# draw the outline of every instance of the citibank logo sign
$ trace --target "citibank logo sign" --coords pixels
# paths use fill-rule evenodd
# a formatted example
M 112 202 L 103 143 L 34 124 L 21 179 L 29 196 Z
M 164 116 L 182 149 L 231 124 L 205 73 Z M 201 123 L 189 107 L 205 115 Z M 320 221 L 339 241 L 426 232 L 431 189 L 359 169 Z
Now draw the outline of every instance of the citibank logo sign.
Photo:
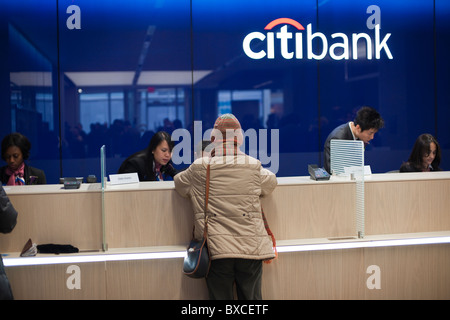
M 256 31 L 248 34 L 243 41 L 243 49 L 246 55 L 252 59 L 274 59 L 280 57 L 286 59 L 302 59 L 321 60 L 328 56 L 333 60 L 364 59 L 380 59 L 385 56 L 389 59 L 394 59 L 387 43 L 391 35 L 389 32 L 381 38 L 380 29 L 380 24 L 376 22 L 375 18 L 371 19 L 373 25 L 369 24 L 369 18 L 367 24 L 368 28 L 374 30 L 369 33 L 354 33 L 349 36 L 340 32 L 334 33 L 328 36 L 320 32 L 314 32 L 310 23 L 305 28 L 295 20 L 287 18 L 280 18 L 270 22 L 264 27 L 265 33 Z M 276 27 L 282 25 L 277 32 L 271 31 Z M 288 25 L 293 32 L 288 29 Z

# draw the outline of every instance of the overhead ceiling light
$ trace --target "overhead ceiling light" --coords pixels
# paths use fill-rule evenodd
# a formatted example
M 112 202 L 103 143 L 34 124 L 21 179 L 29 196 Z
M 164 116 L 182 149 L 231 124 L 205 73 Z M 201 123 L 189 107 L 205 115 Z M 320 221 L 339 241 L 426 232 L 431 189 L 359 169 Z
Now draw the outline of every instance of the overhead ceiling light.
M 105 72 L 66 72 L 65 74 L 77 87 L 124 86 L 131 86 L 135 75 L 135 71 L 109 71 Z M 147 86 L 151 85 L 155 86 L 162 85 L 166 86 L 171 85 L 191 85 L 194 80 L 194 84 L 212 72 L 208 70 L 198 70 L 193 72 L 189 71 L 141 71 L 137 85 Z
M 66 72 L 65 74 L 77 87 L 100 86 L 110 86 L 131 85 L 134 75 L 134 71 L 111 71 L 109 72 Z
M 44 72 L 10 72 L 10 81 L 19 86 L 42 87 L 52 87 L 52 73 L 43 71 Z
M 193 80 L 194 84 L 206 76 L 211 73 L 211 71 L 199 70 L 197 71 L 193 71 L 193 75 L 191 71 L 142 71 L 138 83 L 140 85 L 191 85 Z

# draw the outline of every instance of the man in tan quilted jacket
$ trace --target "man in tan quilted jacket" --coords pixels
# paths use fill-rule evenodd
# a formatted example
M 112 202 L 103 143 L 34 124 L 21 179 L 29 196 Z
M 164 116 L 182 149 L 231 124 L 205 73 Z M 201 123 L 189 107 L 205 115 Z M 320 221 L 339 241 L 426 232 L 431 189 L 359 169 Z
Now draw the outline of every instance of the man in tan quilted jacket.
M 243 140 L 242 130 L 239 122 L 233 114 L 226 114 L 221 116 L 216 120 L 211 136 L 211 141 L 214 147 L 210 156 L 197 159 L 189 168 L 174 177 L 175 188 L 180 195 L 191 198 L 194 215 L 195 237 L 201 239 L 203 233 L 204 217 L 206 175 L 208 162 L 210 165 L 210 181 L 208 211 L 208 246 L 211 258 L 211 267 L 206 280 L 210 299 L 234 299 L 234 285 L 239 299 L 262 299 L 261 292 L 262 262 L 275 258 L 272 238 L 268 234 L 263 218 L 260 201 L 260 197 L 271 193 L 277 185 L 276 176 L 268 170 L 262 167 L 260 161 L 247 155 L 238 149 Z

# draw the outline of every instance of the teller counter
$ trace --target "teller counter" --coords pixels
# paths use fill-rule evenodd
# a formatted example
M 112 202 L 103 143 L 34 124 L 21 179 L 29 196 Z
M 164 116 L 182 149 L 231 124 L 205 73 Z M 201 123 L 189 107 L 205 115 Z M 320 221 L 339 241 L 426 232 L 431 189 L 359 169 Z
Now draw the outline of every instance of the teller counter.
M 102 250 L 102 196 L 100 184 L 81 184 L 80 189 L 64 189 L 62 184 L 56 185 L 22 186 L 3 186 L 4 189 L 18 213 L 17 224 L 13 231 L 9 234 L 0 234 L 0 253 L 20 252 L 29 239 L 38 244 L 71 244 L 82 250 Z
M 450 299 L 450 172 L 431 173 L 405 173 L 375 174 L 365 177 L 364 191 L 365 237 L 358 239 L 355 226 L 356 182 L 346 178 L 333 177 L 330 181 L 316 182 L 307 177 L 290 177 L 278 178 L 278 185 L 272 194 L 262 199 L 263 208 L 271 229 L 276 237 L 279 257 L 270 264 L 264 265 L 263 280 L 263 298 L 271 299 Z M 61 185 L 5 187 L 6 192 L 19 213 L 18 224 L 11 234 L 0 235 L 0 253 L 7 254 L 3 259 L 16 299 L 208 299 L 205 281 L 188 278 L 181 273 L 184 250 L 192 234 L 193 217 L 190 201 L 178 195 L 172 182 L 142 182 L 136 184 L 107 186 L 103 192 L 99 184 L 83 184 L 78 190 L 64 190 Z M 78 254 L 45 255 L 39 254 L 35 257 L 19 257 L 19 252 L 30 237 L 34 243 L 70 244 L 80 249 Z

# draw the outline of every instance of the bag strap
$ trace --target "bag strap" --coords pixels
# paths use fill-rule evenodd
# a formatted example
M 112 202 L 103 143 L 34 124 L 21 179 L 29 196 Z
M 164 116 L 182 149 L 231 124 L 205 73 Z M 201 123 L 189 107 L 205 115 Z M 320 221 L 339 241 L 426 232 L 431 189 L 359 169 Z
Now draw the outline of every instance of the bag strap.
M 275 260 L 278 256 L 278 253 L 276 247 L 276 240 L 274 235 L 270 229 L 269 225 L 265 216 L 263 208 L 261 206 L 261 212 L 265 228 L 268 234 L 271 238 L 272 240 L 273 248 L 275 255 Z M 272 260 L 264 260 L 264 263 L 271 263 Z
M 210 163 L 208 163 L 206 175 L 206 181 L 205 200 L 205 207 L 204 211 L 205 213 L 204 232 L 204 238 L 207 238 L 207 230 L 208 214 L 207 209 L 208 211 L 209 190 L 210 180 Z

